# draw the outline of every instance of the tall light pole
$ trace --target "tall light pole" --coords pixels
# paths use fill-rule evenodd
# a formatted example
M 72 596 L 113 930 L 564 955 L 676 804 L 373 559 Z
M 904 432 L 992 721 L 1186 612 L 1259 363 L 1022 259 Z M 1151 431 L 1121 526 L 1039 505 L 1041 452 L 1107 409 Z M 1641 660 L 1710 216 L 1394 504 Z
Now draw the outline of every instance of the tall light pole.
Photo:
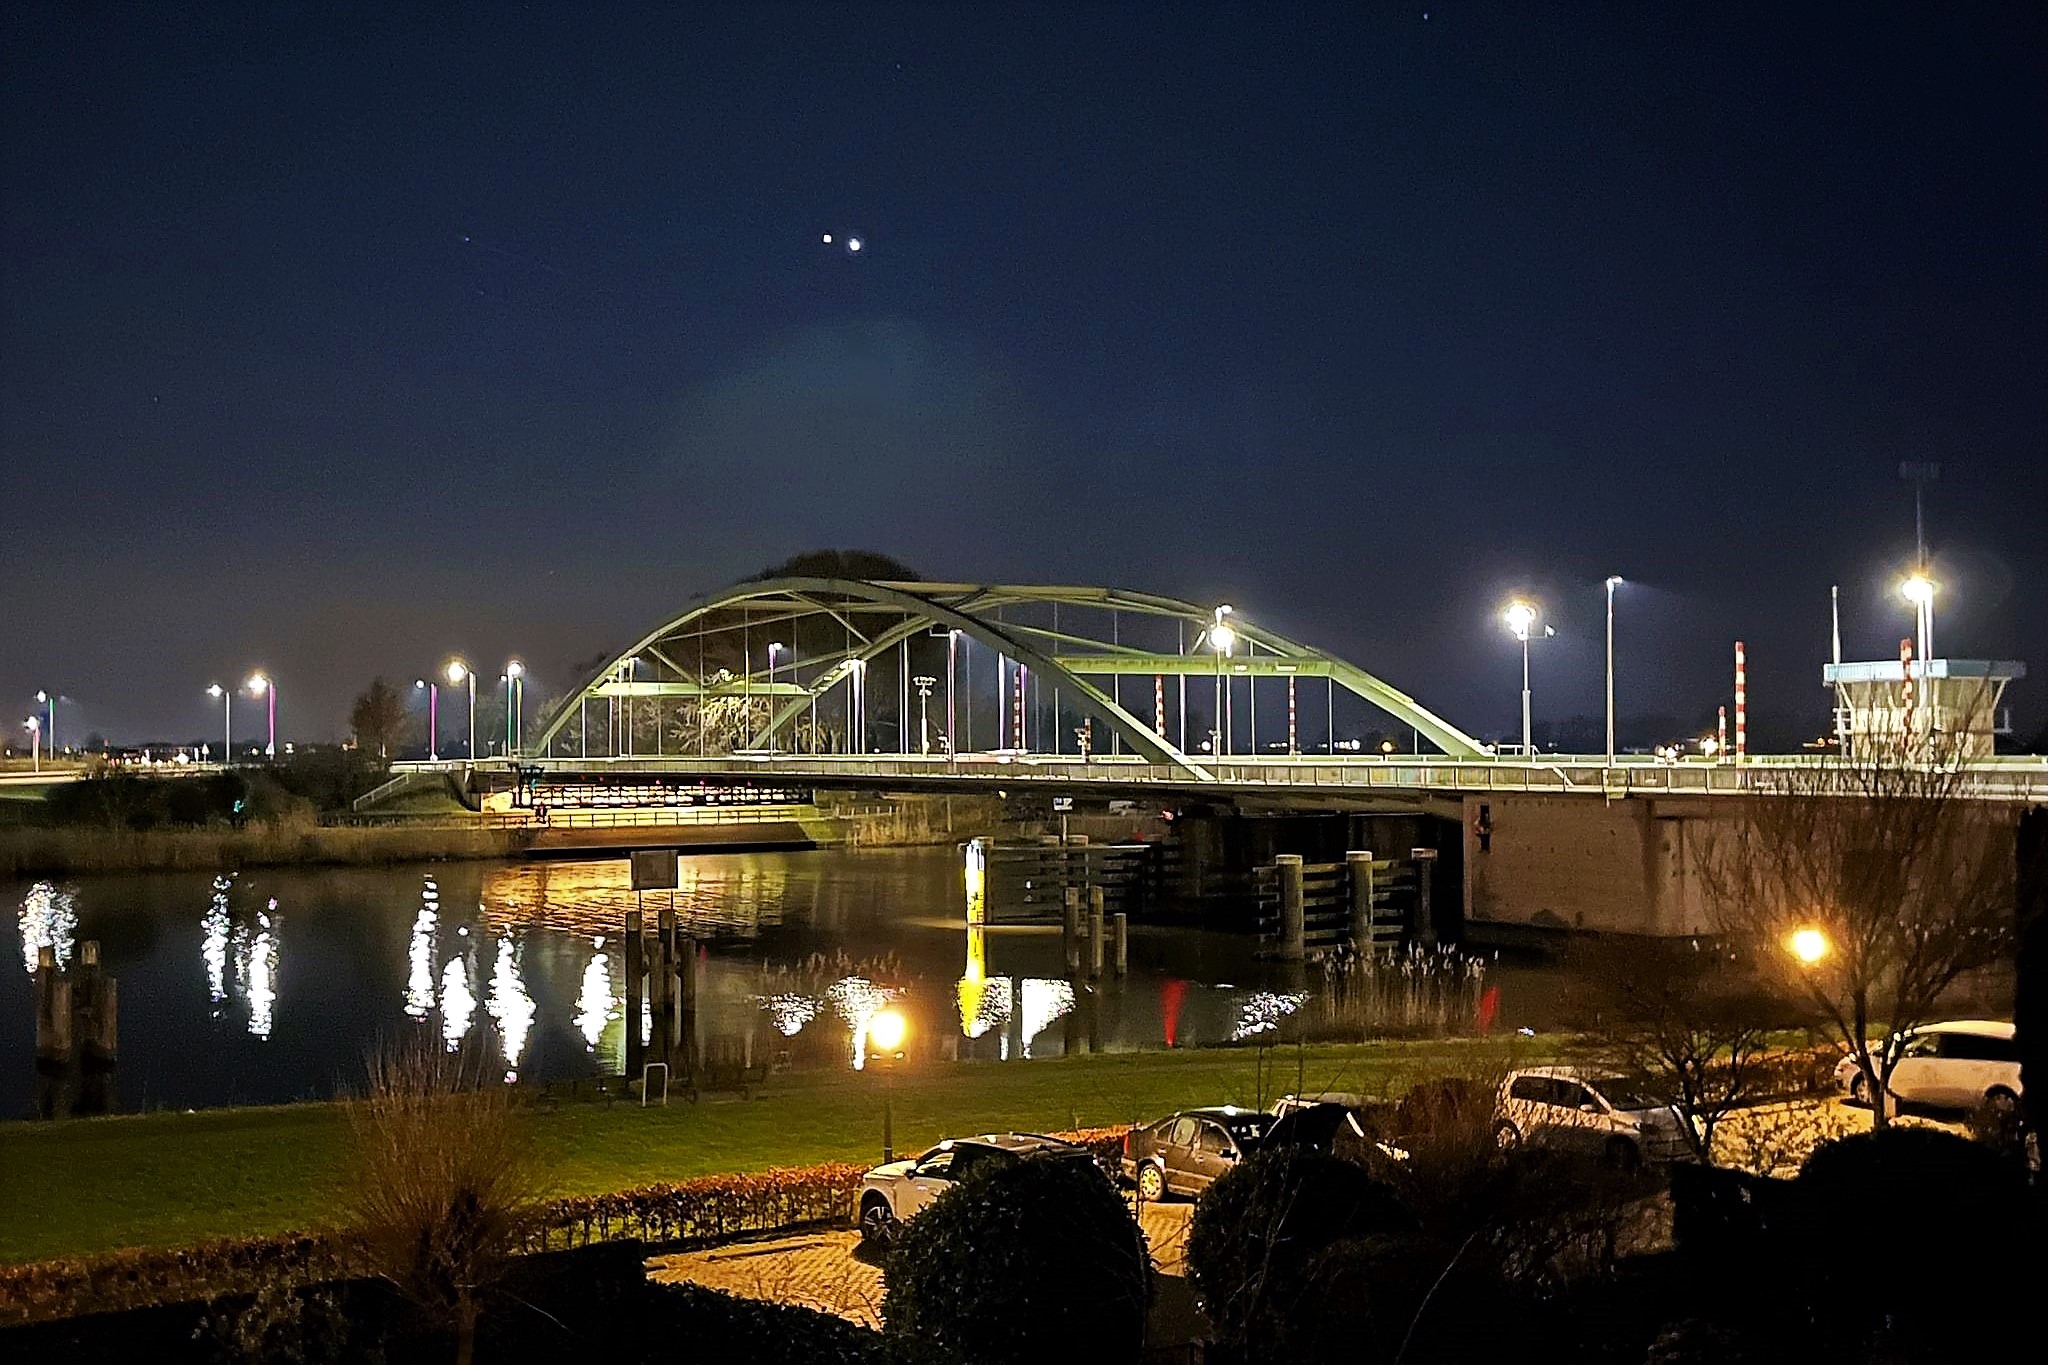
M 223 766 L 232 764 L 231 715 L 232 690 L 225 688 L 218 682 L 211 684 L 206 690 L 208 696 L 221 700 L 223 707 Z
M 853 703 L 854 718 L 851 739 L 851 752 L 865 753 L 865 715 L 864 678 L 866 663 L 864 659 L 856 658 L 849 661 L 851 699 Z
M 461 659 L 454 659 L 446 666 L 446 677 L 453 686 L 467 684 L 469 719 L 467 755 L 472 764 L 476 758 L 475 744 L 476 736 L 476 700 L 474 672 Z
M 929 755 L 929 736 L 927 716 L 927 705 L 931 690 L 938 680 L 926 675 L 920 675 L 911 680 L 917 691 L 920 705 L 920 753 Z
M 775 674 L 778 653 L 785 651 L 787 647 L 780 641 L 771 641 L 767 646 L 767 679 L 770 696 L 769 704 L 771 720 L 778 709 L 774 696 Z M 769 736 L 770 749 L 773 750 L 773 736 Z
M 42 722 L 38 717 L 31 715 L 24 720 L 23 727 L 31 734 L 33 771 L 40 773 L 41 736 Z
M 1522 754 L 1526 760 L 1532 753 L 1532 730 L 1529 651 L 1529 640 L 1538 614 L 1535 606 L 1517 599 L 1504 610 L 1503 619 L 1509 630 L 1521 644 L 1522 664 L 1521 710 L 1522 732 Z
M 267 704 L 268 729 L 266 755 L 269 760 L 274 761 L 276 756 L 276 708 L 277 686 L 265 673 L 259 671 L 252 674 L 245 685 L 251 695 L 264 698 Z
M 1212 622 L 1202 633 L 1196 642 L 1198 648 L 1205 644 L 1213 650 L 1216 664 L 1215 683 L 1215 715 L 1213 727 L 1218 739 L 1214 748 L 1216 757 L 1221 757 L 1230 739 L 1224 720 L 1224 686 L 1223 660 L 1230 656 L 1237 641 L 1237 633 L 1227 620 L 1234 608 L 1226 604 L 1214 608 Z
M 1615 674 L 1614 629 L 1614 609 L 1615 589 L 1625 581 L 1620 575 L 1612 575 L 1605 580 L 1606 600 L 1606 674 L 1605 683 L 1606 743 L 1606 766 L 1611 769 L 1615 764 L 1616 739 L 1614 686 Z
M 955 694 L 957 667 L 957 653 L 960 636 L 959 629 L 949 629 L 947 634 L 946 723 L 946 739 L 949 762 L 957 762 L 959 743 L 956 727 Z
M 506 687 L 507 720 L 506 757 L 516 756 L 523 741 L 523 665 L 518 659 L 511 659 L 507 664 L 504 676 Z
M 416 690 L 423 689 L 428 692 L 429 706 L 428 738 L 429 742 L 429 761 L 438 761 L 438 685 L 432 681 L 422 678 L 414 680 Z
M 1925 572 L 1924 564 L 1900 584 L 1900 592 L 1916 609 L 1919 684 L 1914 690 L 1915 701 L 1921 717 L 1921 728 L 1932 733 L 1934 711 L 1929 669 L 1932 658 L 1933 601 L 1939 586 Z
M 37 690 L 36 700 L 47 707 L 47 719 L 42 729 L 54 761 L 57 754 L 57 732 L 55 724 L 55 709 L 57 698 L 55 694 L 46 690 Z

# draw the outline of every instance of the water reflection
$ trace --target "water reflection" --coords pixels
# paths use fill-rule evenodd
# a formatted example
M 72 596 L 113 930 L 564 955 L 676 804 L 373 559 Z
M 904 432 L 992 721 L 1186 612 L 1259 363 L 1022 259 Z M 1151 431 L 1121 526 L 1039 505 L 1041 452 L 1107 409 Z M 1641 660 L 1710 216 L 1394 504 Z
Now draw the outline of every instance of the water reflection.
M 818 1016 L 822 1009 L 824 1002 L 814 997 L 793 993 L 784 993 L 764 998 L 762 1003 L 777 1031 L 785 1037 L 793 1037 Z
M 423 1020 L 433 1011 L 435 995 L 434 966 L 438 925 L 438 892 L 432 880 L 428 880 L 411 930 L 408 948 L 409 970 L 404 995 L 406 1015 Z
M 508 1066 L 507 1081 L 517 1080 L 516 1072 L 536 1013 L 535 1005 L 520 976 L 519 955 L 511 936 L 499 938 L 486 1010 L 497 1023 L 503 1052 Z
M 469 1030 L 477 1003 L 469 985 L 467 957 L 459 953 L 449 959 L 443 972 L 441 997 L 442 1015 L 442 1035 L 448 1051 L 457 1051 Z
M 577 1002 L 576 1027 L 584 1038 L 587 1051 L 595 1052 L 608 1023 L 622 1016 L 622 998 L 613 994 L 608 954 L 602 951 L 605 940 L 601 935 L 593 938 L 593 946 L 597 949 L 584 970 Z
M 1241 1041 L 1265 1032 L 1278 1030 L 1282 1020 L 1298 1011 L 1308 997 L 1302 992 L 1279 993 L 1261 990 L 1249 992 L 1240 1003 L 1237 1022 L 1232 1033 L 1232 1041 Z
M 230 924 L 228 905 L 233 876 L 217 876 L 213 879 L 211 900 L 202 917 L 201 954 L 206 973 L 209 997 L 214 1018 L 219 1018 L 227 993 L 227 973 Z
M 1022 1050 L 1025 1058 L 1032 1056 L 1032 1040 L 1049 1025 L 1072 1011 L 1075 1003 L 1075 992 L 1072 984 L 1065 980 L 1041 978 L 1025 978 L 1021 988 L 1022 1030 Z
M 36 970 L 40 948 L 52 947 L 59 969 L 69 966 L 77 935 L 77 919 L 74 891 L 68 887 L 61 888 L 48 881 L 37 881 L 31 885 L 20 905 L 18 918 L 25 969 L 32 973 Z
M 248 947 L 240 972 L 250 1008 L 249 1032 L 259 1039 L 268 1040 L 272 1034 L 277 990 L 278 943 L 270 913 L 277 909 L 277 901 L 271 898 L 265 912 L 258 912 L 256 932 Z
M 841 1019 L 851 1030 L 852 1067 L 856 1070 L 865 1069 L 868 1027 L 874 1016 L 890 998 L 890 994 L 864 977 L 852 976 L 836 982 L 826 990 L 826 997 L 834 1006 Z

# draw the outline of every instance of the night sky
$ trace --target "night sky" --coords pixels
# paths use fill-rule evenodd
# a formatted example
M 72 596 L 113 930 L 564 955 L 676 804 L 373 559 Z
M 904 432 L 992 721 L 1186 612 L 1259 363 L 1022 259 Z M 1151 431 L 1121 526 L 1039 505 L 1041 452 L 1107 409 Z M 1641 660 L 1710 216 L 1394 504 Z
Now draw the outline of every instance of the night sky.
M 274 671 L 286 738 L 332 738 L 373 673 L 405 681 L 450 655 L 529 661 L 539 696 L 685 599 L 810 547 L 869 547 L 944 579 L 1105 582 L 1216 602 L 1347 655 L 1475 732 L 1515 725 L 1519 660 L 1497 607 L 1516 588 L 1538 596 L 1559 633 L 1535 654 L 1538 720 L 1599 711 L 1601 578 L 1622 573 L 1620 710 L 1711 717 L 1737 636 L 1750 642 L 1752 707 L 1821 725 L 1830 584 L 1839 583 L 1851 655 L 1891 657 L 1912 616 L 1892 590 L 1913 549 L 1912 499 L 1899 460 L 1942 461 L 1929 502 L 1942 654 L 2048 660 L 2048 19 L 2040 5 L 1354 5 L 1320 8 L 489 5 L 423 20 L 406 7 L 12 5 L 0 27 L 0 701 L 26 711 L 38 686 L 73 698 L 59 726 L 128 738 L 213 734 L 206 683 Z M 2023 733 L 2042 729 L 2048 693 L 2040 676 L 2012 694 Z

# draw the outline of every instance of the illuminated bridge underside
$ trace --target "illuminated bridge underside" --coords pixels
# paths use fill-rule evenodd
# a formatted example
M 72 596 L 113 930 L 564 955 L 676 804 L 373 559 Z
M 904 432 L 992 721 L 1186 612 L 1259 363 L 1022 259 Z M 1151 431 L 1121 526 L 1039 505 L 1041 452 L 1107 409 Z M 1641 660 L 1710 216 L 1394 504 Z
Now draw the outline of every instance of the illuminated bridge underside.
M 1283 689 L 1257 684 L 1282 679 L 1316 683 L 1313 699 L 1330 709 L 1338 692 L 1360 700 L 1454 759 L 1482 758 L 1481 743 L 1366 670 L 1233 615 L 1230 650 L 1209 647 L 1214 609 L 1155 595 L 1103 588 L 781 578 L 736 586 L 682 611 L 621 652 L 557 707 L 524 752 L 534 758 L 715 758 L 777 752 L 792 761 L 805 756 L 997 751 L 1078 756 L 1074 728 L 1086 722 L 1095 754 L 1121 754 L 1167 770 L 1181 781 L 1212 782 L 1242 733 L 1253 750 L 1283 732 L 1293 741 L 1294 687 L 1284 716 L 1274 716 Z M 1190 716 L 1199 736 L 1213 736 L 1209 754 L 1189 752 Z M 1269 708 L 1263 726 L 1256 717 L 1261 697 Z

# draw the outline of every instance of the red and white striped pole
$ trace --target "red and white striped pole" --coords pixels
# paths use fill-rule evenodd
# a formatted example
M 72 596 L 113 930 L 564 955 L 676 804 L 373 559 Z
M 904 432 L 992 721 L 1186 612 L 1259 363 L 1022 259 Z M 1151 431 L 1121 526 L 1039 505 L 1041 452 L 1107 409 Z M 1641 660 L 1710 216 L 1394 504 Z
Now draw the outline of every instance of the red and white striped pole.
M 1735 762 L 1739 764 L 1745 760 L 1747 749 L 1747 723 L 1746 653 L 1743 641 L 1736 641 L 1734 647 Z
M 1909 716 L 1914 709 L 1916 693 L 1913 671 L 1914 643 L 1911 638 L 1902 638 L 1900 642 L 1900 657 L 1902 668 L 1901 706 Z
M 1020 662 L 1017 666 L 1015 678 L 1015 748 L 1021 752 L 1026 748 L 1025 697 L 1026 667 Z
M 1163 739 L 1167 734 L 1165 699 L 1163 680 L 1163 674 L 1155 674 L 1155 731 Z
M 1299 754 L 1297 728 L 1296 679 L 1291 674 L 1288 678 L 1288 751 L 1290 756 Z
M 1727 751 L 1727 724 L 1728 720 L 1727 707 L 1724 705 L 1717 708 L 1716 753 L 1718 757 L 1725 758 Z

